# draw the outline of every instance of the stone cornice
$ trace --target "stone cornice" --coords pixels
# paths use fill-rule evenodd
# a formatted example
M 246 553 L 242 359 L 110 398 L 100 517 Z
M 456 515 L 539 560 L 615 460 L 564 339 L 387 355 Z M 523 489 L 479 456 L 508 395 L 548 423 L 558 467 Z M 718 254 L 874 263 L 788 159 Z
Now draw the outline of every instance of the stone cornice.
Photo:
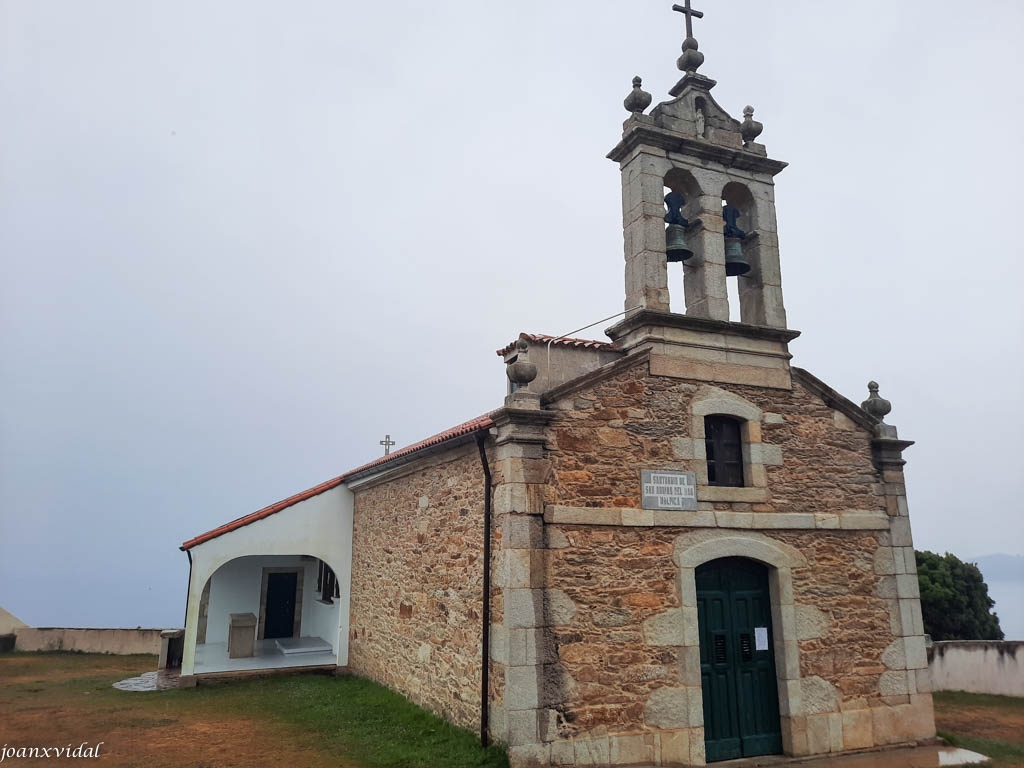
M 775 176 L 787 167 L 788 163 L 764 157 L 743 149 L 730 148 L 689 137 L 679 133 L 652 125 L 637 123 L 627 132 L 616 146 L 606 157 L 619 163 L 636 149 L 646 146 L 681 154 L 700 160 L 712 161 L 726 168 L 735 168 L 747 171 L 765 173 Z
M 674 313 L 643 309 L 631 315 L 605 331 L 609 337 L 616 341 L 639 327 L 646 325 L 672 327 L 686 330 L 743 336 L 747 338 L 787 343 L 802 335 L 800 331 L 782 328 L 778 328 L 715 320 Z
M 887 437 L 876 437 L 871 440 L 873 461 L 878 470 L 900 470 L 907 463 L 902 457 L 902 451 L 913 445 L 915 441 L 910 441 Z

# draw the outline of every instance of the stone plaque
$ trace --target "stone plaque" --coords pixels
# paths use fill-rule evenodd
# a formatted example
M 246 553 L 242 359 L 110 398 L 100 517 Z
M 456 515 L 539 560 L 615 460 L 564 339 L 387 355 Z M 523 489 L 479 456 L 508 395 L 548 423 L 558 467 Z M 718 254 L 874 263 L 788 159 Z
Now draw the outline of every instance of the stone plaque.
M 689 472 L 642 470 L 642 505 L 645 510 L 696 510 L 697 506 L 695 473 Z

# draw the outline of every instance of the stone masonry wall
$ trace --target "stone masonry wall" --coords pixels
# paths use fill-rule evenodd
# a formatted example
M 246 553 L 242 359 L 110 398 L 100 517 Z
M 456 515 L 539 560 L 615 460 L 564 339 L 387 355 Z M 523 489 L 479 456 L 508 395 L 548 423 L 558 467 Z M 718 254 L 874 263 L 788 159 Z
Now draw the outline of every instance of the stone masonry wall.
M 646 708 L 654 691 L 676 685 L 687 672 L 681 669 L 677 642 L 658 636 L 657 618 L 681 607 L 678 570 L 672 558 L 681 531 L 676 528 L 633 528 L 586 526 L 550 526 L 549 588 L 561 590 L 576 606 L 568 624 L 550 628 L 562 674 L 569 677 L 560 705 L 563 737 L 602 728 L 614 733 L 661 728 L 660 712 Z M 877 536 L 854 531 L 827 532 L 773 532 L 769 537 L 799 549 L 807 558 L 807 567 L 793 570 L 793 587 L 799 632 L 800 670 L 809 709 L 814 714 L 883 705 L 883 676 L 888 672 L 882 657 L 892 641 L 888 605 L 878 593 L 880 580 L 873 570 Z
M 349 666 L 354 673 L 366 676 L 397 691 L 458 725 L 475 728 L 479 722 L 481 667 L 481 612 L 483 516 L 483 474 L 476 446 L 453 450 L 449 460 L 387 482 L 355 492 Z M 500 697 L 500 680 L 491 690 Z
M 600 729 L 618 733 L 657 727 L 643 716 L 646 702 L 655 690 L 675 683 L 680 677 L 678 650 L 646 644 L 643 633 L 644 622 L 681 605 L 676 569 L 672 562 L 673 544 L 678 532 L 671 529 L 635 529 L 581 526 L 549 526 L 548 589 L 558 589 L 576 606 L 567 625 L 551 627 L 552 651 L 566 680 L 550 701 L 560 713 L 560 735 L 564 737 Z
M 611 377 L 554 405 L 560 416 L 551 429 L 556 476 L 553 503 L 578 507 L 641 507 L 639 467 L 693 470 L 690 406 L 696 395 L 714 388 L 737 394 L 768 414 L 761 427 L 764 441 L 781 451 L 783 462 L 766 467 L 771 500 L 752 506 L 736 502 L 719 508 L 734 511 L 828 512 L 836 509 L 885 510 L 880 477 L 871 462 L 870 435 L 795 383 L 792 391 L 723 384 L 715 387 L 671 378 L 649 376 L 643 364 Z
M 789 554 L 784 574 L 772 578 L 779 600 L 775 642 L 782 709 L 784 748 L 791 755 L 819 754 L 910 741 L 934 735 L 929 682 L 915 615 L 916 575 L 906 562 L 909 534 L 901 473 L 879 472 L 872 463 L 872 435 L 794 380 L 793 391 L 653 377 L 642 363 L 550 404 L 557 416 L 548 429 L 551 478 L 545 496 L 546 577 L 549 643 L 544 702 L 557 722 L 557 737 L 548 750 L 553 764 L 579 764 L 581 751 L 616 764 L 690 765 L 704 763 L 699 661 L 695 656 L 696 611 L 692 590 L 693 570 L 680 567 L 679 553 L 703 542 L 743 542 Z M 741 399 L 761 415 L 745 428 L 761 476 L 744 489 L 701 489 L 702 423 L 693 414 L 694 403 L 723 402 Z M 698 472 L 698 511 L 657 516 L 641 509 L 641 468 Z

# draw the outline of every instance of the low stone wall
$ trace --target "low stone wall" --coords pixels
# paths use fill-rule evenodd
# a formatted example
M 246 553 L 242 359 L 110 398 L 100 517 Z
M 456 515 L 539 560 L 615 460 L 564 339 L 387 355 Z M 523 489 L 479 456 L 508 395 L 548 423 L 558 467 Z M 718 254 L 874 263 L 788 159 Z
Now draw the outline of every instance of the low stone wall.
M 1024 697 L 1024 641 L 943 641 L 934 643 L 928 651 L 929 666 L 935 691 L 956 691 Z
M 161 629 L 143 628 L 128 629 L 112 628 L 46 628 L 24 627 L 16 630 L 15 651 L 72 651 L 94 653 L 105 653 L 122 655 L 133 654 L 146 654 L 159 655 L 161 647 Z

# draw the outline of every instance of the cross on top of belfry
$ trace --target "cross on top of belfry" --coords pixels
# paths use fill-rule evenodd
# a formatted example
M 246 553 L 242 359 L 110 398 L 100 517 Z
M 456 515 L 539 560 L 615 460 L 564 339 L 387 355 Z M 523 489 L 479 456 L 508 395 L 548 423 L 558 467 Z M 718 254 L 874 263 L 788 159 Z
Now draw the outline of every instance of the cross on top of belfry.
M 677 12 L 683 13 L 686 20 L 686 28 L 687 38 L 693 38 L 692 17 L 703 18 L 704 15 L 702 11 L 695 10 L 691 8 L 690 0 L 685 0 L 685 5 L 674 4 L 672 9 Z
M 380 441 L 380 445 L 384 447 L 385 451 L 385 456 L 390 455 L 390 450 L 392 446 L 396 445 L 395 441 L 391 440 L 390 434 L 387 434 L 384 440 Z

